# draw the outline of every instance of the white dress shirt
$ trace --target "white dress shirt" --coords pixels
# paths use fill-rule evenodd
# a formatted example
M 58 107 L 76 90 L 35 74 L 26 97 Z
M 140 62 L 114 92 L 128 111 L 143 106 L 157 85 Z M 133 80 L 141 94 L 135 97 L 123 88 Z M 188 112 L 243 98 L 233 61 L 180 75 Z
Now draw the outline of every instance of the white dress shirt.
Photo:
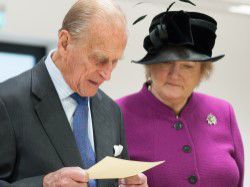
M 51 50 L 45 61 L 45 63 L 46 67 L 54 85 L 59 97 L 64 110 L 70 125 L 71 129 L 73 129 L 73 115 L 76 109 L 77 105 L 77 103 L 71 96 L 74 92 L 68 85 L 65 81 L 60 71 L 56 66 L 52 60 L 51 56 L 52 54 L 55 50 Z M 91 145 L 95 152 L 94 145 L 93 130 L 91 114 L 90 105 L 90 100 L 88 97 L 88 133 Z

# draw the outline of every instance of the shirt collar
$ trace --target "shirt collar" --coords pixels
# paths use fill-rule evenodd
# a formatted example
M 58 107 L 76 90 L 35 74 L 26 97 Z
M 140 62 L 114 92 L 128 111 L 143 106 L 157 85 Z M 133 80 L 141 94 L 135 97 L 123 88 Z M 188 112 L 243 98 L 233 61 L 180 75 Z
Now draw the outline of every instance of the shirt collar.
M 51 57 L 52 53 L 56 51 L 55 49 L 51 51 L 50 50 L 49 54 L 46 59 L 45 62 L 46 67 L 54 85 L 60 99 L 61 100 L 67 98 L 73 94 L 74 92 L 65 81 L 63 76 L 62 74 L 53 61 Z

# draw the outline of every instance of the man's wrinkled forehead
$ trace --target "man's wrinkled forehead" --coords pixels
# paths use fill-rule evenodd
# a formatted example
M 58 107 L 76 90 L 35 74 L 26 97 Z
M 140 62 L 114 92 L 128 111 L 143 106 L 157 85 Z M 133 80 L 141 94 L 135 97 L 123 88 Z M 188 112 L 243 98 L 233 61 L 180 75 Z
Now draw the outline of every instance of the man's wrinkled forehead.
M 103 62 L 108 62 L 110 61 L 115 62 L 121 59 L 122 57 L 123 53 L 124 52 L 120 53 L 114 51 L 104 50 L 102 50 L 96 49 L 92 51 L 90 55 L 89 53 L 89 58 L 95 59 L 96 61 Z

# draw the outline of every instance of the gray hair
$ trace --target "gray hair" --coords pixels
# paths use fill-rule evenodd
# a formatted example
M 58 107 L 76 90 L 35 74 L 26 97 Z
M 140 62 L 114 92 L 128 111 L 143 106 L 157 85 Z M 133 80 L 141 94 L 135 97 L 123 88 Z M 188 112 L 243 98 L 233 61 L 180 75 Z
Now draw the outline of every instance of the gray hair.
M 69 32 L 73 39 L 78 39 L 82 38 L 85 34 L 89 32 L 91 28 L 91 21 L 94 19 L 100 19 L 105 21 L 108 23 L 113 25 L 117 27 L 126 27 L 126 20 L 124 14 L 119 6 L 115 1 L 111 0 L 78 0 L 71 8 L 68 12 L 64 18 L 61 29 L 58 31 L 65 30 Z

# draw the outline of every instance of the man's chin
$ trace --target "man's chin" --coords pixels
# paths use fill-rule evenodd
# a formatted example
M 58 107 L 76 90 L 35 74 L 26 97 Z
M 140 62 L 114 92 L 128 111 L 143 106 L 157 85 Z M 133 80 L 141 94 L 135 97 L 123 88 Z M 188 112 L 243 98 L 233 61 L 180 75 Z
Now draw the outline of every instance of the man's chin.
M 85 90 L 81 92 L 81 96 L 86 97 L 91 97 L 95 96 L 98 90 L 98 88 L 96 89 L 90 88 L 92 89 L 85 89 Z

